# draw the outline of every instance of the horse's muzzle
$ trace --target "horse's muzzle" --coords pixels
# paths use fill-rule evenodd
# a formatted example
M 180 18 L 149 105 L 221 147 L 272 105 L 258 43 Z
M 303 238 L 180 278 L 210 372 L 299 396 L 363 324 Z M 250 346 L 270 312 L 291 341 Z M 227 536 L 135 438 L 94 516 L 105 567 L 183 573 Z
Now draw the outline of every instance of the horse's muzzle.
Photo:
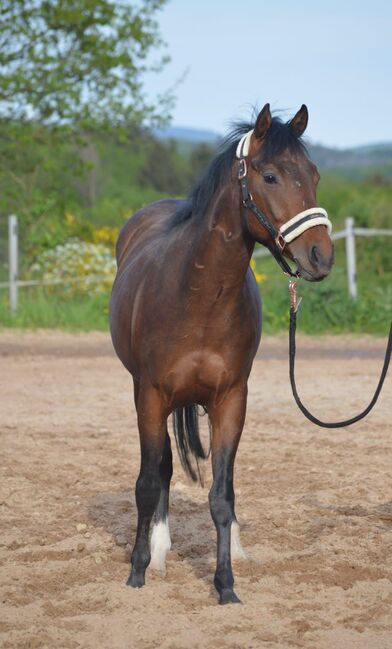
M 309 252 L 306 262 L 302 258 L 296 257 L 293 258 L 297 265 L 297 270 L 300 277 L 308 281 L 317 282 L 323 280 L 330 273 L 334 260 L 334 255 L 333 248 L 330 255 L 326 256 L 321 250 L 320 246 L 314 245 Z

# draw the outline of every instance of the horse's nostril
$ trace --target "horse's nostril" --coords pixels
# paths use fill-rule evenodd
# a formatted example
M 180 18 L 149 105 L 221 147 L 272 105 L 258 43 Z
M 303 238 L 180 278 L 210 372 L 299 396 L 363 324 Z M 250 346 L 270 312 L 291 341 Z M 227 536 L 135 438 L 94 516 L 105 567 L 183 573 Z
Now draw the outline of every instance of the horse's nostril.
M 319 263 L 321 259 L 321 255 L 317 246 L 315 244 L 312 249 L 310 255 L 310 259 L 313 265 L 317 266 Z

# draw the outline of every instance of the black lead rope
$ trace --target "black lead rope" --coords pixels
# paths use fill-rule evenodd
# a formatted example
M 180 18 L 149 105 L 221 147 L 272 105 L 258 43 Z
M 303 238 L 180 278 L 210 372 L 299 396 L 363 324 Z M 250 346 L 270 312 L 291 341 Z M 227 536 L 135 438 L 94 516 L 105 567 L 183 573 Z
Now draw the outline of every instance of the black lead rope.
M 383 385 L 388 369 L 391 357 L 392 347 L 392 322 L 391 322 L 387 347 L 382 372 L 374 395 L 368 406 L 359 414 L 349 419 L 337 422 L 323 422 L 310 413 L 308 409 L 303 404 L 298 394 L 295 379 L 295 364 L 296 344 L 295 337 L 296 333 L 297 315 L 299 304 L 296 293 L 297 285 L 295 281 L 289 281 L 290 301 L 290 315 L 289 338 L 289 361 L 290 381 L 294 398 L 299 408 L 302 412 L 312 423 L 325 428 L 338 428 L 351 425 L 365 417 L 372 409 L 377 401 Z

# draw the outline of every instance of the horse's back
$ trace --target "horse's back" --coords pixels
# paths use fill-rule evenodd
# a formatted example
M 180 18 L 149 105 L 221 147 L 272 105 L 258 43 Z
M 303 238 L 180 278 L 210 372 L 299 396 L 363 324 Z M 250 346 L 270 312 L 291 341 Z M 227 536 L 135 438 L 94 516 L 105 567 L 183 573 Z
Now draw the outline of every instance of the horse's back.
M 140 251 L 144 244 L 151 240 L 155 241 L 160 238 L 166 233 L 170 219 L 182 201 L 178 199 L 166 199 L 149 204 L 134 214 L 123 226 L 120 232 L 116 246 L 116 255 L 118 268 L 120 269 L 125 260 L 129 258 L 135 250 Z

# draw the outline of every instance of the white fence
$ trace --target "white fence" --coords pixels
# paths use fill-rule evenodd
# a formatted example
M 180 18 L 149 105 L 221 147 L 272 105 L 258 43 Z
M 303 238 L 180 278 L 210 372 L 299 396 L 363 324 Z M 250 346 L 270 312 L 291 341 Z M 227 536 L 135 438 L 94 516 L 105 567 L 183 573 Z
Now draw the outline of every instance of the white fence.
M 15 314 L 17 310 L 18 302 L 18 289 L 23 287 L 39 285 L 47 285 L 64 284 L 63 280 L 18 280 L 18 221 L 16 215 L 10 215 L 8 219 L 8 282 L 0 282 L 0 288 L 8 289 L 9 293 L 9 300 L 11 312 Z M 346 262 L 348 286 L 349 295 L 354 299 L 358 296 L 356 277 L 356 260 L 355 237 L 362 236 L 392 236 L 392 230 L 388 229 L 356 228 L 353 217 L 347 217 L 345 220 L 345 229 L 332 234 L 332 240 L 346 239 Z M 259 248 L 254 254 L 254 257 L 260 257 L 269 256 L 270 252 L 266 249 Z M 91 277 L 90 281 L 99 281 L 103 278 L 98 277 Z M 76 278 L 72 282 L 77 283 L 80 279 Z

